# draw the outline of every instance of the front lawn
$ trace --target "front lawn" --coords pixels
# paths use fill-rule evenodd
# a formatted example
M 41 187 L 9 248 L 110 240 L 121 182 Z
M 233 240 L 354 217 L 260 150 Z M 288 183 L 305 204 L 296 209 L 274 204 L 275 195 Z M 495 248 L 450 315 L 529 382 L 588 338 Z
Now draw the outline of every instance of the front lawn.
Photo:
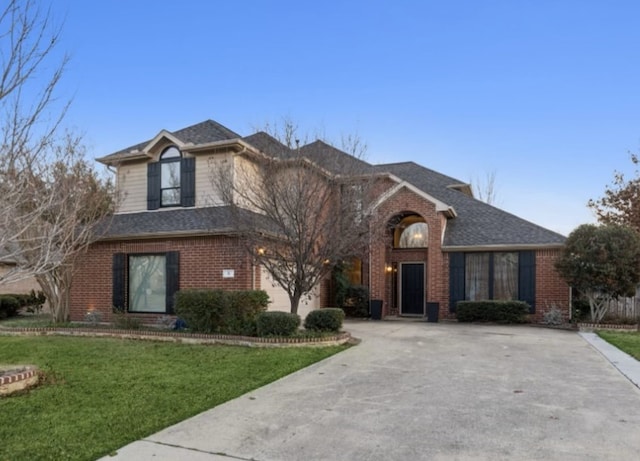
M 0 364 L 29 364 L 38 366 L 45 374 L 45 383 L 23 394 L 0 398 L 0 460 L 25 460 L 92 460 L 108 454 L 120 447 L 259 387 L 340 351 L 346 347 L 304 348 L 252 348 L 225 346 L 191 345 L 98 338 L 32 337 L 0 337 Z
M 598 331 L 597 334 L 603 339 L 612 344 L 621 350 L 634 357 L 638 360 L 640 360 L 640 333 L 634 332 L 603 331 L 602 331 Z

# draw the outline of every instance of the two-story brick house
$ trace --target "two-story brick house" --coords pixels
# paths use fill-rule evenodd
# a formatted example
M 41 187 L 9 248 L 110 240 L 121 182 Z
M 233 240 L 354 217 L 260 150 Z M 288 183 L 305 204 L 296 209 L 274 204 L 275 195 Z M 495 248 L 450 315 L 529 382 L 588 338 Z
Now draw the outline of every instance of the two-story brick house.
M 213 121 L 207 121 L 173 132 L 163 130 L 150 140 L 98 159 L 116 171 L 120 203 L 108 230 L 79 263 L 71 292 L 71 320 L 83 320 L 87 311 L 99 311 L 107 321 L 114 307 L 124 309 L 148 322 L 172 313 L 173 293 L 184 288 L 265 289 L 273 300 L 270 309 L 289 310 L 287 295 L 272 283 L 268 274 L 239 244 L 231 213 L 211 180 L 211 171 L 234 171 L 261 156 L 280 156 L 283 146 L 263 132 L 243 137 Z M 570 289 L 556 274 L 553 263 L 563 245 L 564 237 L 475 199 L 469 185 L 411 162 L 377 165 L 364 164 L 381 186 L 373 204 L 374 225 L 384 227 L 384 231 L 371 233 L 376 236 L 358 262 L 355 277 L 370 288 L 371 298 L 383 301 L 383 315 L 425 316 L 427 303 L 438 303 L 440 318 L 454 317 L 456 302 L 466 299 L 522 299 L 532 306 L 533 320 L 540 320 L 544 312 L 554 306 L 569 313 Z M 326 168 L 326 145 L 317 141 L 299 149 L 302 154 L 321 168 Z M 302 316 L 311 309 L 329 305 L 328 288 L 322 284 L 312 300 L 300 307 Z M 335 169 L 342 162 L 362 162 L 336 149 L 331 149 Z

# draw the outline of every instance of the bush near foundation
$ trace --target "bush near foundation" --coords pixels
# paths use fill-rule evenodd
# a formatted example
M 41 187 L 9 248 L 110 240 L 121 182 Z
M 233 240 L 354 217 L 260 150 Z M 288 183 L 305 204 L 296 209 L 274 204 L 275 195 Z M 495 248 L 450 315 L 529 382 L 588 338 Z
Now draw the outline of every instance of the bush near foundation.
M 39 313 L 46 300 L 46 298 L 42 292 L 36 292 L 33 290 L 28 294 L 21 293 L 13 294 L 8 294 L 0 295 L 0 319 L 11 317 L 17 315 L 21 308 L 26 308 L 27 312 Z
M 324 332 L 340 332 L 345 315 L 342 309 L 336 308 L 322 308 L 324 309 L 314 310 L 309 313 L 306 318 L 304 324 L 305 329 L 310 330 Z
M 291 336 L 296 333 L 301 322 L 299 315 L 287 312 L 273 311 L 260 313 L 257 318 L 257 333 L 259 337 L 280 336 Z
M 508 301 L 486 300 L 484 301 L 461 301 L 457 303 L 456 313 L 456 317 L 459 322 L 484 322 L 507 323 L 526 323 L 530 307 L 526 302 L 520 301 Z
M 21 306 L 19 300 L 15 296 L 9 295 L 0 295 L 0 319 L 11 317 L 16 315 Z
M 214 334 L 222 334 L 256 336 L 256 322 L 258 315 L 266 310 L 269 300 L 267 293 L 262 290 L 255 290 L 233 291 L 202 289 L 191 289 L 177 291 L 175 299 L 175 315 L 185 321 L 190 331 Z
M 369 291 L 368 287 L 361 285 L 350 285 L 345 290 L 343 302 L 340 306 L 347 317 L 364 318 L 369 316 Z

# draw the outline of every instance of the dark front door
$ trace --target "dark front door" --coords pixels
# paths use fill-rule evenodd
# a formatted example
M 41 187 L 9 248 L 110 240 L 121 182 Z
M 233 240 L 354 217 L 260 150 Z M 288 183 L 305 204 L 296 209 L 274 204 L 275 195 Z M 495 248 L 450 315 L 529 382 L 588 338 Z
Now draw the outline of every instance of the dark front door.
M 403 263 L 401 266 L 401 315 L 424 315 L 425 277 L 425 267 L 424 263 Z

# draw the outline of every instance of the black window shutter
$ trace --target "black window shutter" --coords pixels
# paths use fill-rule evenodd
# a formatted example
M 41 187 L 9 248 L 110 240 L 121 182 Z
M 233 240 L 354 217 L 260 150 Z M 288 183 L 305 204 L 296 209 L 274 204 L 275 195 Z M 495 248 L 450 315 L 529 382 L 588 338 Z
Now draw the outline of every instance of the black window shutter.
M 175 294 L 179 289 L 179 252 L 168 252 L 166 255 L 166 312 L 169 314 L 173 314 L 174 310 L 174 298 Z
M 195 158 L 191 157 L 182 158 L 181 163 L 181 205 L 184 207 L 191 207 L 195 206 Z
M 456 303 L 465 299 L 465 260 L 464 253 L 459 252 L 449 254 L 450 270 L 449 278 L 450 292 L 450 301 L 449 310 L 452 314 L 456 312 Z
M 125 267 L 126 257 L 124 253 L 114 253 L 112 260 L 112 302 L 113 308 L 122 311 L 125 309 Z
M 530 312 L 531 314 L 535 313 L 535 292 L 536 282 L 535 251 L 521 251 L 519 254 L 519 299 L 528 303 L 531 307 Z
M 161 184 L 160 180 L 161 170 L 161 165 L 157 162 L 147 164 L 147 192 L 148 210 L 154 210 L 160 208 L 160 190 Z

